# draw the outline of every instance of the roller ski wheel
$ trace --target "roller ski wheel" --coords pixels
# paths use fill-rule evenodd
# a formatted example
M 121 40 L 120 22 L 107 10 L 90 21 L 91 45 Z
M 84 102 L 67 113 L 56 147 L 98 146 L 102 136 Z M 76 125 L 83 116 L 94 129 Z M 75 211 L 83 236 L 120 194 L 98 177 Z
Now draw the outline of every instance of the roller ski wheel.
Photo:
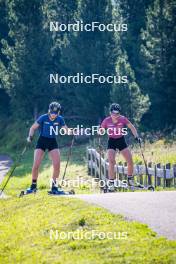
M 75 191 L 73 189 L 69 191 L 70 196 L 71 195 L 75 195 Z
M 155 191 L 155 188 L 154 187 L 150 185 L 149 187 L 148 185 L 148 190 L 153 191 Z
M 116 189 L 114 187 L 113 189 L 108 187 L 109 186 L 107 186 L 103 188 L 103 193 L 112 193 L 116 192 Z
M 104 193 L 107 193 L 108 192 L 108 188 L 106 187 L 102 189 L 103 194 Z
M 106 185 L 102 186 L 100 188 L 100 193 L 107 193 L 108 191 L 108 186 Z

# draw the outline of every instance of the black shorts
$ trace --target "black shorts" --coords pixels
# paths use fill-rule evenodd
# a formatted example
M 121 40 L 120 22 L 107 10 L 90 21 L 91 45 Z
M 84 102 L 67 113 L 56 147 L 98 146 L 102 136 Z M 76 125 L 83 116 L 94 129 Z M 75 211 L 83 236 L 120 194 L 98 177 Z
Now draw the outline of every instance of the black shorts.
M 108 148 L 106 149 L 114 149 L 116 152 L 117 148 L 120 152 L 121 151 L 126 148 L 128 147 L 128 146 L 125 140 L 125 139 L 124 135 L 123 137 L 117 138 L 109 138 L 108 141 Z
M 44 152 L 47 148 L 48 151 L 50 151 L 54 149 L 58 149 L 58 145 L 56 139 L 54 138 L 49 138 L 41 136 L 40 136 L 38 140 L 36 145 L 36 149 L 42 149 Z

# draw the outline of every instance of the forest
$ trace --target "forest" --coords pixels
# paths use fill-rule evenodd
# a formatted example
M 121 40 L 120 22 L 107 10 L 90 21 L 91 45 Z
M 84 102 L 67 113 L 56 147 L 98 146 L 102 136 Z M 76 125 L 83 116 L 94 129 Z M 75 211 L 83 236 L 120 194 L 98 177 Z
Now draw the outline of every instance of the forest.
M 114 101 L 121 105 L 122 111 L 135 125 L 145 132 L 160 132 L 164 135 L 174 132 L 176 121 L 176 113 L 175 109 L 176 101 L 176 76 L 175 72 L 176 64 L 176 0 L 169 0 L 112 0 L 64 0 L 0 0 L 0 108 L 1 128 L 7 125 L 22 122 L 31 122 L 42 113 L 47 112 L 49 103 L 54 100 L 59 101 L 62 107 L 62 113 L 69 124 L 71 118 L 77 124 L 81 124 L 83 119 L 85 123 L 97 125 L 108 112 L 109 105 Z M 73 76 L 80 74 L 87 76 L 94 74 L 106 76 L 125 76 L 129 81 L 97 83 L 99 82 L 84 83 L 62 82 L 58 83 L 50 82 L 50 74 L 62 76 Z M 1 129 L 1 139 L 3 137 L 4 130 Z M 94 25 L 93 30 L 89 31 L 91 25 Z M 83 29 L 88 24 L 87 31 Z M 106 26 L 98 28 L 102 24 Z M 77 25 L 74 31 L 73 25 Z

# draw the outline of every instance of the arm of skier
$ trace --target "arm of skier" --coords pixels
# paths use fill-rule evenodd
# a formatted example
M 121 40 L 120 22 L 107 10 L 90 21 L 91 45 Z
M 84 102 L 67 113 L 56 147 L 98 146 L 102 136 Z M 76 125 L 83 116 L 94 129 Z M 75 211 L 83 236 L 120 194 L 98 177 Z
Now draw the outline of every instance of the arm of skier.
M 29 133 L 27 139 L 28 142 L 30 143 L 32 140 L 36 129 L 37 130 L 38 129 L 40 125 L 38 124 L 40 123 L 35 122 L 30 128 Z
M 140 143 L 141 143 L 141 138 L 140 138 L 136 129 L 132 123 L 130 122 L 129 121 L 127 125 L 128 127 L 131 131 L 135 139 Z

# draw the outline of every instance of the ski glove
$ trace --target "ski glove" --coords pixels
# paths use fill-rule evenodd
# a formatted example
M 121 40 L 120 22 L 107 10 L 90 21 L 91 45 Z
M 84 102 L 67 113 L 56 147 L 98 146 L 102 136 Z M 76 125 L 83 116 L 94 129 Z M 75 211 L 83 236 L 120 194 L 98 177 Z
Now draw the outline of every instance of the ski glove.
M 33 137 L 32 136 L 28 136 L 27 138 L 27 142 L 30 143 L 32 142 Z

